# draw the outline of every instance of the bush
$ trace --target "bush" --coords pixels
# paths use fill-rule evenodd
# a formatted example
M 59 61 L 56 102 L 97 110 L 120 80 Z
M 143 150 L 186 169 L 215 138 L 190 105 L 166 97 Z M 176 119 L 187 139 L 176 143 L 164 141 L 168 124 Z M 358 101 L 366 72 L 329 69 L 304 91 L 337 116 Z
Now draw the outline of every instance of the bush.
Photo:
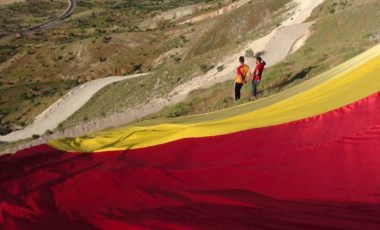
M 27 94 L 28 93 L 23 92 L 25 93 L 23 93 L 20 95 L 20 99 L 24 100 L 28 100 L 29 98 Z
M 103 44 L 104 42 L 105 44 L 110 42 L 112 38 L 110 37 L 108 37 L 104 36 L 102 40 Z
M 54 61 L 58 61 L 63 59 L 63 56 L 61 55 L 57 56 L 59 57 L 54 58 Z
M 12 132 L 12 129 L 8 126 L 4 127 L 0 127 L 0 135 L 6 135 Z
M 245 57 L 252 58 L 254 58 L 254 51 L 251 49 L 247 49 L 245 52 Z
M 52 91 L 46 90 L 42 92 L 42 96 L 45 97 L 49 97 L 54 95 L 55 93 L 54 88 Z
M 222 65 L 217 67 L 218 72 L 220 72 L 224 70 L 224 66 Z
M 48 135 L 50 135 L 54 133 L 50 130 L 46 130 L 45 134 Z
M 174 106 L 175 107 L 170 108 L 167 114 L 166 113 L 166 117 L 171 118 L 178 117 L 186 114 L 187 113 L 185 104 L 184 103 L 180 103 Z
M 137 64 L 133 64 L 132 71 L 132 73 L 141 69 L 142 65 L 141 63 Z
M 58 128 L 59 131 L 63 131 L 64 129 L 63 125 L 64 124 L 60 123 L 57 128 Z
M 177 63 L 179 63 L 182 59 L 178 57 L 174 57 L 173 60 Z
M 207 73 L 209 71 L 214 68 L 214 65 L 204 65 L 204 64 L 200 66 L 200 68 L 203 73 Z

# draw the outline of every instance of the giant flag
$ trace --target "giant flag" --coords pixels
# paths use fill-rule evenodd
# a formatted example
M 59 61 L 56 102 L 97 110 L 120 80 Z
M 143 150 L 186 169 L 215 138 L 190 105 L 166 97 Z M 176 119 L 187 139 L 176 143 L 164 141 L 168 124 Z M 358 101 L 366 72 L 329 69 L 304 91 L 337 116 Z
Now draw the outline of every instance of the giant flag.
M 293 88 L 261 100 L 212 113 L 173 119 L 161 119 L 94 133 L 81 137 L 59 140 L 0 157 L 0 229 L 232 229 L 380 229 L 380 44 L 353 59 Z

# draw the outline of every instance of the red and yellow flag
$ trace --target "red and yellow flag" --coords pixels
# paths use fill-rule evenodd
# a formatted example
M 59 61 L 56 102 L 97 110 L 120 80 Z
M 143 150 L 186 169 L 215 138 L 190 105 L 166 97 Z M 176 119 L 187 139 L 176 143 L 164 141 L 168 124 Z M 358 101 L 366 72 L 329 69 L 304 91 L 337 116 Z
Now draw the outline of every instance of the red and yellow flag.
M 255 102 L 208 114 L 172 119 L 164 119 L 93 133 L 87 136 L 60 140 L 0 157 L 0 224 L 6 229 L 170 229 L 277 228 L 292 229 L 327 228 L 347 228 L 378 229 L 380 223 L 380 44 L 355 58 L 325 73 L 291 89 Z

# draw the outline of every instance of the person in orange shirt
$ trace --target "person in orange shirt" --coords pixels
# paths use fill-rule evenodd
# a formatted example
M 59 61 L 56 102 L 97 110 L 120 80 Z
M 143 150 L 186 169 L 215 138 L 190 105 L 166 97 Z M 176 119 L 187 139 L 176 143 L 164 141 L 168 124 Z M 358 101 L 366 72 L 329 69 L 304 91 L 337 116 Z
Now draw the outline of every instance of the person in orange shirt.
M 247 80 L 250 76 L 250 67 L 243 63 L 246 61 L 242 55 L 239 59 L 240 65 L 237 69 L 237 75 L 234 84 L 234 91 L 235 101 L 239 100 L 241 96 L 241 89 L 246 82 L 247 84 Z

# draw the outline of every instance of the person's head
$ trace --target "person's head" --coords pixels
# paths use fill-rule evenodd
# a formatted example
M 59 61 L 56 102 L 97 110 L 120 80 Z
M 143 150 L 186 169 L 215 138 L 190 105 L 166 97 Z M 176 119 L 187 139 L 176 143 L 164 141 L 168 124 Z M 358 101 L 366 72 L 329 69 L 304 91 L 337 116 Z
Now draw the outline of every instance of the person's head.
M 256 59 L 256 63 L 261 63 L 262 62 L 262 58 L 259 56 L 257 56 Z
M 239 61 L 241 64 L 244 64 L 245 60 L 243 56 L 240 56 Z

